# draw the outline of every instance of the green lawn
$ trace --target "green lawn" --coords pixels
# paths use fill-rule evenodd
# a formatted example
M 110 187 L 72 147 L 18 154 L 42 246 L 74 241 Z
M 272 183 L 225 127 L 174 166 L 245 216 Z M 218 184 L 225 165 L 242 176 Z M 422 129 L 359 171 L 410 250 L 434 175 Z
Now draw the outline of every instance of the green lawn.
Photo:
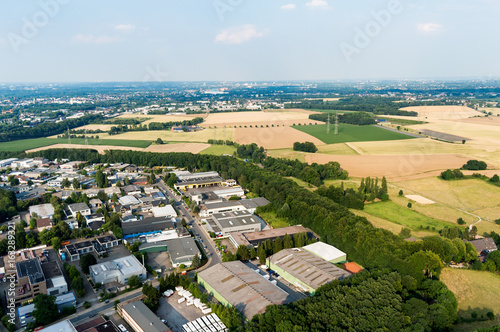
M 232 155 L 236 151 L 236 147 L 235 146 L 223 145 L 213 145 L 209 147 L 200 152 L 200 154 L 219 155 L 228 154 Z
M 334 134 L 334 127 L 333 123 L 330 127 L 330 133 L 327 135 L 327 125 L 317 125 L 297 126 L 293 126 L 293 128 L 300 130 L 317 138 L 327 144 L 341 143 L 346 142 L 376 141 L 393 140 L 411 139 L 415 137 L 395 132 L 372 125 L 368 126 L 358 126 L 347 124 L 339 124 L 338 136 Z
M 68 144 L 68 139 L 48 138 L 39 138 L 33 139 L 20 140 L 9 142 L 0 142 L 0 151 L 23 151 L 27 150 L 51 145 L 60 143 L 63 144 Z M 136 147 L 145 148 L 149 146 L 152 142 L 147 141 L 119 140 L 117 139 L 88 139 L 88 145 L 99 145 L 122 146 Z M 85 144 L 85 139 L 71 139 L 71 144 Z
M 406 226 L 414 230 L 421 230 L 420 225 L 425 229 L 428 225 L 431 230 L 433 226 L 437 232 L 438 231 L 447 226 L 451 226 L 455 224 L 444 221 L 428 217 L 409 208 L 397 204 L 391 201 L 387 201 L 385 202 L 380 202 L 365 204 L 364 211 L 367 213 L 376 217 L 384 219 L 397 224 Z
M 285 178 L 293 180 L 296 183 L 301 187 L 312 191 L 313 190 L 317 189 L 316 187 L 309 183 L 294 177 L 290 177 L 292 176 Z
M 263 213 L 259 213 L 259 216 L 270 225 L 274 228 L 281 228 L 290 226 L 290 224 L 284 219 L 279 217 L 273 212 L 261 212 Z

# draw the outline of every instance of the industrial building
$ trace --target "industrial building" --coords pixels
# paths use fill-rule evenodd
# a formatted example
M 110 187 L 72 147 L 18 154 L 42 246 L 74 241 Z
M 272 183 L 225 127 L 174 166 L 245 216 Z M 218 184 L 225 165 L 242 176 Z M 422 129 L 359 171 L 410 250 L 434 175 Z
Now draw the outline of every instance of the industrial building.
M 270 203 L 266 198 L 261 197 L 257 197 L 257 198 L 237 200 L 238 201 L 231 201 L 213 202 L 202 204 L 200 206 L 200 216 L 205 217 L 218 213 L 239 211 L 246 210 L 252 213 L 254 213 L 258 206 L 264 206 Z
M 256 314 L 264 312 L 268 305 L 277 304 L 277 305 L 286 303 L 288 294 L 243 263 L 239 261 L 220 263 L 198 273 L 198 282 L 221 303 L 227 306 L 231 305 L 237 309 L 249 320 Z
M 189 237 L 185 237 L 183 238 L 179 238 L 168 240 L 166 242 L 167 249 L 169 253 L 172 264 L 175 268 L 183 264 L 188 267 L 191 266 L 192 260 L 195 255 L 198 255 L 201 259 L 201 255 L 198 247 L 193 238 Z
M 300 225 L 296 225 L 294 226 L 286 227 L 263 230 L 256 232 L 248 232 L 244 233 L 238 232 L 231 233 L 229 236 L 230 241 L 237 247 L 240 245 L 244 245 L 250 248 L 252 246 L 256 247 L 263 242 L 268 239 L 272 241 L 279 237 L 282 239 L 287 234 L 291 236 L 301 233 L 305 233 L 309 239 L 319 239 L 319 236 L 317 235 L 311 230 Z
M 228 330 L 226 326 L 222 323 L 220 319 L 214 312 L 210 314 L 199 318 L 193 321 L 187 323 L 182 326 L 184 332 L 203 332 L 207 331 L 216 332 L 227 332 Z
M 220 176 L 217 172 L 211 171 L 213 172 L 208 172 L 190 173 L 186 172 L 178 175 L 177 176 L 178 183 L 174 184 L 175 189 L 180 190 L 184 190 L 194 188 L 200 188 L 204 187 L 217 186 L 221 185 L 224 180 Z
M 307 292 L 314 294 L 319 287 L 334 280 L 340 280 L 351 275 L 350 273 L 340 268 L 320 257 L 302 248 L 293 248 L 291 249 L 284 249 L 273 255 L 268 258 L 269 268 L 275 271 L 286 280 Z
M 49 203 L 45 204 L 41 204 L 32 206 L 29 207 L 29 212 L 31 217 L 35 216 L 35 215 L 39 218 L 51 218 L 54 214 L 54 207 Z
M 161 231 L 168 230 L 174 230 L 175 226 L 171 219 L 163 217 L 157 218 L 151 217 L 153 218 L 146 218 L 142 220 L 137 221 L 133 221 L 127 222 L 122 224 L 124 239 L 157 233 L 161 233 Z
M 129 278 L 133 275 L 137 275 L 143 281 L 147 276 L 146 268 L 142 265 L 134 255 L 123 257 L 110 261 L 93 265 L 89 269 L 91 278 L 94 283 L 98 283 L 105 284 L 111 282 L 117 282 L 122 284 L 126 284 Z
M 118 303 L 117 311 L 122 318 L 133 328 L 135 332 L 166 332 L 170 330 L 165 324 L 161 322 L 159 318 L 141 301 L 135 301 L 123 305 Z
M 340 250 L 330 245 L 323 242 L 315 242 L 302 248 L 310 252 L 323 259 L 332 263 L 337 263 L 346 262 L 347 258 L 346 254 Z
M 239 211 L 220 213 L 215 214 L 208 218 L 201 220 L 208 224 L 209 228 L 218 236 L 225 237 L 232 233 L 237 232 L 243 233 L 260 231 L 266 223 L 259 217 L 246 210 Z

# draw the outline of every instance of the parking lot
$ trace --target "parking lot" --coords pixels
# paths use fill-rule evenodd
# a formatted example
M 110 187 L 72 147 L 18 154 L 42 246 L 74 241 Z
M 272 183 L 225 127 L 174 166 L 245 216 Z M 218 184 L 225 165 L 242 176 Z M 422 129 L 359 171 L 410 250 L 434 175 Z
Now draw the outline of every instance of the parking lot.
M 185 301 L 179 304 L 177 301 L 181 298 L 176 291 L 170 298 L 161 297 L 160 301 L 160 305 L 157 311 L 157 316 L 161 319 L 166 319 L 168 327 L 170 327 L 173 332 L 182 332 L 182 325 L 186 323 L 194 320 L 203 316 L 202 312 L 197 308 L 193 305 L 187 306 Z

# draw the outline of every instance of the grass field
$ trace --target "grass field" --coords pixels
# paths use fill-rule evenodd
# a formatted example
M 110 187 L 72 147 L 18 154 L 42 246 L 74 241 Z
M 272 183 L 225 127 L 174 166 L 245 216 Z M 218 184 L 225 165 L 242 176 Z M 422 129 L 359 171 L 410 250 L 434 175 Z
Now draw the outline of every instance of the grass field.
M 285 177 L 285 178 L 293 180 L 296 183 L 301 187 L 309 190 L 313 191 L 317 188 L 311 184 L 308 183 L 297 178 L 293 177 Z
M 273 212 L 264 212 L 259 214 L 259 216 L 271 226 L 274 228 L 281 228 L 290 226 L 290 224 L 284 219 L 279 217 Z
M 478 315 L 484 314 L 486 316 L 487 311 L 491 311 L 496 315 L 500 315 L 500 276 L 491 272 L 448 268 L 444 268 L 439 278 L 456 296 L 458 303 L 458 315 L 469 319 L 472 311 L 477 311 Z
M 305 162 L 305 157 L 306 153 L 305 152 L 295 151 L 291 148 L 286 148 L 282 149 L 276 149 L 268 150 L 267 153 L 270 156 L 278 158 L 285 158 L 293 160 L 297 159 L 302 162 Z
M 68 139 L 46 138 L 39 138 L 35 139 L 20 140 L 9 142 L 4 142 L 0 143 L 0 151 L 23 151 L 56 144 L 68 144 Z M 88 145 L 93 145 L 126 146 L 144 148 L 148 147 L 151 143 L 151 141 L 134 140 L 130 140 L 124 141 L 116 139 L 88 139 Z M 71 139 L 71 144 L 85 144 L 85 139 Z
M 339 124 L 338 135 L 335 135 L 333 125 L 329 127 L 331 132 L 327 135 L 327 125 L 299 126 L 293 126 L 293 128 L 297 129 L 317 138 L 318 139 L 327 144 L 349 142 L 372 141 L 397 140 L 408 139 L 414 138 L 414 137 L 380 128 L 376 126 L 358 126 L 346 124 Z
M 223 145 L 213 145 L 200 152 L 202 154 L 219 155 L 228 154 L 232 155 L 236 150 L 237 149 L 233 146 Z
M 429 227 L 431 231 L 434 226 L 436 232 L 447 226 L 451 226 L 454 224 L 440 220 L 428 217 L 409 208 L 401 206 L 391 201 L 387 201 L 385 202 L 379 202 L 367 204 L 365 206 L 364 211 L 369 214 L 379 218 L 384 219 L 393 223 L 406 226 L 415 231 L 422 230 L 421 226 L 425 228 Z

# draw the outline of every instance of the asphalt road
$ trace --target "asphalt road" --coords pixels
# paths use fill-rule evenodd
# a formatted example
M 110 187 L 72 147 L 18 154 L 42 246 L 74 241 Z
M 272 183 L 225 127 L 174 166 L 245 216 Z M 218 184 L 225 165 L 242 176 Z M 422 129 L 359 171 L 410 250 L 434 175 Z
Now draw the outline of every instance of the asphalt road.
M 201 221 L 194 216 L 181 198 L 174 195 L 171 189 L 165 184 L 163 180 L 160 180 L 157 184 L 162 190 L 168 194 L 168 198 L 175 200 L 174 206 L 178 211 L 180 213 L 180 217 L 185 219 L 187 224 L 191 226 L 194 233 L 199 235 L 202 241 L 201 243 L 200 243 L 202 247 L 207 246 L 207 249 L 204 249 L 206 255 L 209 261 L 197 271 L 199 271 L 220 263 L 221 259 L 218 255 L 217 251 L 214 246 L 215 244 L 206 231 L 201 225 Z

